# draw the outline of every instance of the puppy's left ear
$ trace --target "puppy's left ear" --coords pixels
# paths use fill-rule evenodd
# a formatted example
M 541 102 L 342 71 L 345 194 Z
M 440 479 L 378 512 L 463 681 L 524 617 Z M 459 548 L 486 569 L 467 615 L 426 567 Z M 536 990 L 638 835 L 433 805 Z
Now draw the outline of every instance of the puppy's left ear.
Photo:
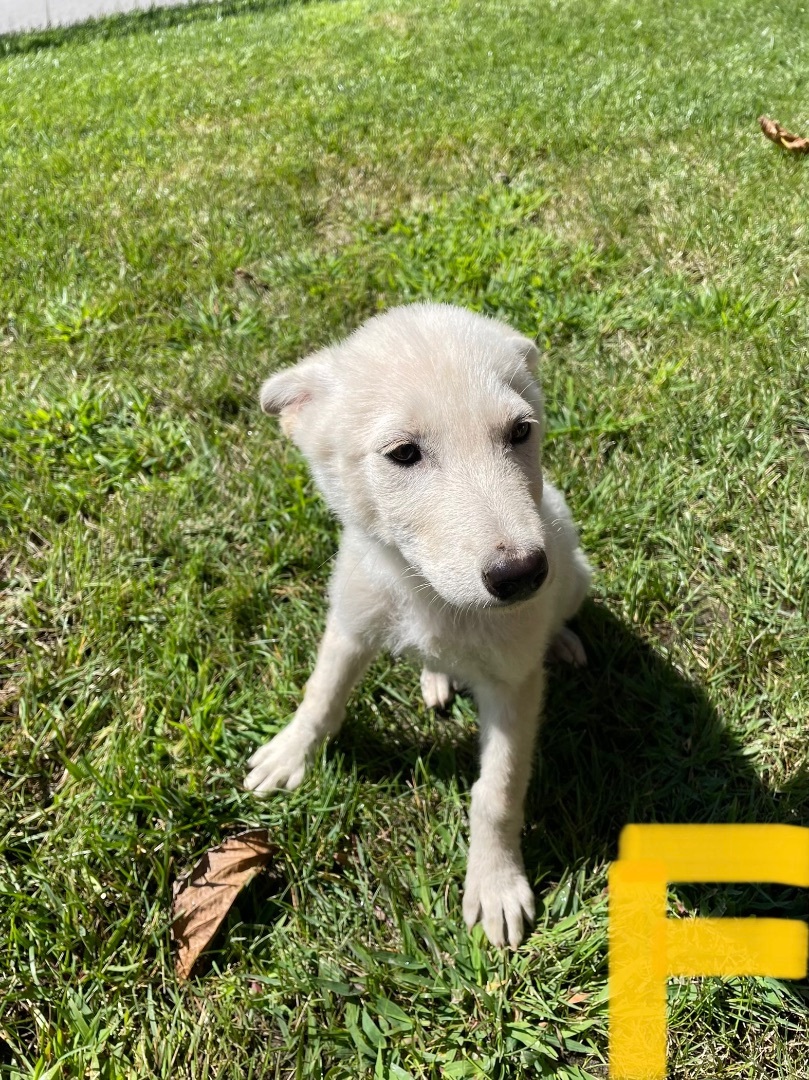
M 259 397 L 261 408 L 266 413 L 280 416 L 282 430 L 291 437 L 302 412 L 327 394 L 331 383 L 329 357 L 326 349 L 303 360 L 291 367 L 280 370 L 263 383 Z

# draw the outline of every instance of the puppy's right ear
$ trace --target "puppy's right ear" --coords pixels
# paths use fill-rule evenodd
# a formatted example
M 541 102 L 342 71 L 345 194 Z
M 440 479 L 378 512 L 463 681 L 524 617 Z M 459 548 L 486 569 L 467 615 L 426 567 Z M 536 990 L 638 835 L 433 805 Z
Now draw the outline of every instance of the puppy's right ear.
M 520 358 L 532 375 L 536 375 L 536 370 L 539 364 L 539 353 L 535 342 L 522 336 L 515 336 L 509 338 L 510 343 L 514 346 Z
M 305 359 L 291 367 L 280 370 L 263 383 L 259 397 L 261 408 L 266 413 L 280 416 L 282 430 L 292 437 L 301 412 L 327 393 L 331 384 L 328 355 L 325 350 Z

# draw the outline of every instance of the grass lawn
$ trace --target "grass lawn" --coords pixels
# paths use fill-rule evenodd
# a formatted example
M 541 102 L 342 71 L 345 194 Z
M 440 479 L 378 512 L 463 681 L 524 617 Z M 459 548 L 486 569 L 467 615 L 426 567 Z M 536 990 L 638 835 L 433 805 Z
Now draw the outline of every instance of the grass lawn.
M 755 120 L 762 111 L 807 134 L 806 10 L 786 0 L 479 0 L 363 0 L 285 4 L 255 1 L 121 19 L 67 31 L 0 40 L 0 1076 L 67 1077 L 604 1077 L 607 1039 L 606 872 L 625 822 L 809 822 L 809 632 L 808 160 L 789 157 L 762 137 Z M 260 802 L 240 790 L 247 755 L 293 712 L 315 654 L 336 530 L 296 454 L 256 407 L 261 378 L 383 307 L 429 297 L 500 315 L 540 343 L 549 417 L 546 468 L 567 494 L 598 574 L 578 627 L 591 657 L 587 672 L 554 671 L 524 844 L 539 911 L 535 930 L 517 954 L 499 954 L 461 925 L 467 799 L 476 768 L 474 708 L 464 699 L 442 720 L 423 709 L 413 667 L 380 659 L 355 695 L 344 731 L 299 791 Z M 809 1076 L 809 985 L 765 979 L 700 979 L 669 983 L 669 1074 L 681 1080 Z M 171 882 L 211 845 L 243 828 L 266 826 L 281 850 L 273 868 L 245 890 L 194 978 L 176 982 L 170 936 Z M 801 890 L 700 885 L 671 890 L 671 915 L 809 914 Z

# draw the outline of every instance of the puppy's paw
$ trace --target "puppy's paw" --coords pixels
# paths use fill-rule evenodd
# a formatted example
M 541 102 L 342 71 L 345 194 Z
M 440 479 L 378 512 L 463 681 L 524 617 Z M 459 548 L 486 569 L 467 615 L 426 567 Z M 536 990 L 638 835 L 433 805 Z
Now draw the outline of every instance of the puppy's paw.
M 587 665 L 587 656 L 583 645 L 577 634 L 568 627 L 563 627 L 550 645 L 547 658 L 551 661 L 558 661 L 570 664 L 575 667 L 579 668 Z
M 516 948 L 522 940 L 528 927 L 534 919 L 535 907 L 534 895 L 522 869 L 512 862 L 496 863 L 485 868 L 479 863 L 470 861 L 465 883 L 463 902 L 463 912 L 465 923 L 470 931 L 479 920 L 489 940 L 495 946 Z
M 292 790 L 300 785 L 310 764 L 316 753 L 319 743 L 312 740 L 308 734 L 297 729 L 293 722 L 267 743 L 258 748 L 247 762 L 251 769 L 244 781 L 245 788 L 261 796 L 273 790 Z
M 455 693 L 453 685 L 449 677 L 445 674 L 431 671 L 426 667 L 421 671 L 420 684 L 425 705 L 429 708 L 441 711 L 447 710 L 454 700 Z

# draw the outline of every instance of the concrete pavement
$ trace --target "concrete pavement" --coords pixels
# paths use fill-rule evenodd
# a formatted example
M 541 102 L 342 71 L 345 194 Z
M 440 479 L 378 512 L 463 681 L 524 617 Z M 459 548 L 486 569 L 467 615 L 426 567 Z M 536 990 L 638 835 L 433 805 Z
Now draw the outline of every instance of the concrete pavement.
M 0 0 L 0 34 L 20 30 L 41 29 L 51 26 L 78 23 L 92 17 L 148 9 L 152 7 L 168 7 L 190 2 L 190 0 Z

